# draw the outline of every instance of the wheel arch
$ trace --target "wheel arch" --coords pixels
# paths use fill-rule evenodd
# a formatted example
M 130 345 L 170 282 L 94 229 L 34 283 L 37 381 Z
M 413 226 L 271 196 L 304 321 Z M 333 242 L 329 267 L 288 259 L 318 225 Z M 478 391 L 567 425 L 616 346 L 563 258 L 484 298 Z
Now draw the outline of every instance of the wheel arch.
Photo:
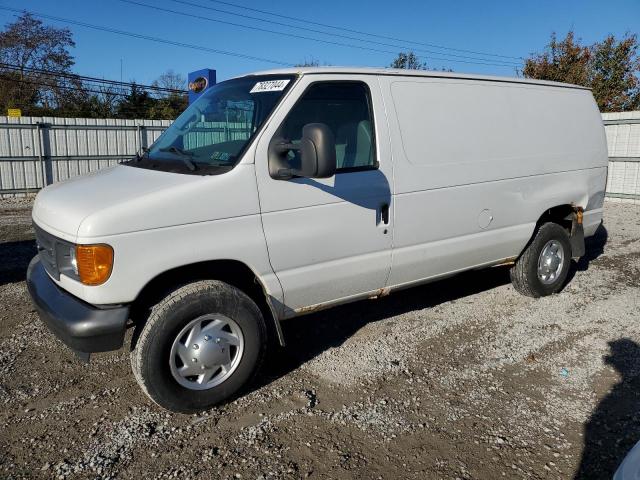
M 158 274 L 144 286 L 132 304 L 131 311 L 131 317 L 138 331 L 145 322 L 151 307 L 157 303 L 177 287 L 192 282 L 202 280 L 217 280 L 225 282 L 239 289 L 249 296 L 259 307 L 266 321 L 270 334 L 280 345 L 285 346 L 284 338 L 278 317 L 264 283 L 256 273 L 246 264 L 237 260 L 224 259 L 220 260 L 203 261 L 174 268 Z M 135 344 L 136 334 L 132 341 L 132 348 Z
M 572 222 L 571 217 L 575 212 L 575 206 L 570 204 L 560 204 L 547 209 L 539 216 L 535 229 L 532 236 L 533 237 L 542 224 L 548 222 L 553 222 L 560 225 L 570 233 Z
M 519 259 L 533 241 L 537 233 L 541 226 L 548 222 L 552 222 L 558 224 L 566 230 L 570 238 L 572 252 L 577 252 L 579 257 L 584 254 L 584 236 L 576 234 L 576 212 L 583 210 L 579 207 L 576 207 L 575 204 L 561 204 L 545 209 L 539 216 L 534 228 L 528 241 L 518 256 Z

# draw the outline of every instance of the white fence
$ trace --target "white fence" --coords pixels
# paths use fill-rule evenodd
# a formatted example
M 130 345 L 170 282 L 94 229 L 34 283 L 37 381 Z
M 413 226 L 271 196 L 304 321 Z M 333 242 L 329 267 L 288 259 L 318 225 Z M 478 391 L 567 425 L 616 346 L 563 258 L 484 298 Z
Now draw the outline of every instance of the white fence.
M 172 122 L 165 120 L 76 119 L 72 118 L 36 117 L 11 118 L 0 116 L 0 195 L 33 192 L 49 184 L 116 164 L 131 157 L 142 148 L 150 145 Z M 603 114 L 609 150 L 609 171 L 607 185 L 607 196 L 612 199 L 640 204 L 640 111 Z M 248 133 L 246 123 L 232 124 L 232 131 L 211 131 L 211 125 L 204 125 L 207 132 L 195 133 L 190 142 L 198 146 L 203 140 L 202 136 L 231 135 L 235 138 L 245 138 Z
M 615 201 L 622 201 L 640 204 L 640 111 L 611 113 L 602 114 L 608 143 L 609 163 L 607 186 L 607 196 Z

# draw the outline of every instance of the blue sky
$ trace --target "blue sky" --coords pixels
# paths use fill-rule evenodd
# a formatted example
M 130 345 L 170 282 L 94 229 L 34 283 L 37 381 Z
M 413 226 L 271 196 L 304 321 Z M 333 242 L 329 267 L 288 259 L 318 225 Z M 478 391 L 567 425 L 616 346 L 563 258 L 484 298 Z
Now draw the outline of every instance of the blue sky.
M 319 2 L 260 0 L 227 0 L 241 5 L 313 21 L 386 36 L 460 49 L 518 57 L 542 50 L 553 30 L 562 36 L 571 28 L 588 44 L 610 33 L 620 36 L 629 31 L 640 33 L 640 0 L 601 1 L 591 0 L 539 0 L 524 2 L 510 0 L 482 1 L 434 1 L 326 0 Z M 295 64 L 310 59 L 333 65 L 387 66 L 395 54 L 314 42 L 185 17 L 116 0 L 0 0 L 0 6 L 18 8 L 156 37 Z M 120 79 L 120 63 L 122 58 L 124 80 L 149 83 L 168 68 L 183 73 L 207 67 L 217 69 L 219 80 L 240 74 L 277 67 L 269 63 L 156 43 L 70 25 L 77 45 L 73 51 L 76 61 L 75 71 L 80 74 L 115 79 Z M 371 44 L 298 30 L 209 10 L 171 0 L 133 0 L 166 9 L 342 43 L 357 44 L 367 48 L 396 52 L 402 48 Z M 413 45 L 416 50 L 429 50 L 440 55 L 418 52 L 434 68 L 451 68 L 455 71 L 514 76 L 513 66 L 483 65 L 457 63 L 453 60 L 475 61 L 452 55 L 481 57 L 470 53 Z M 182 0 L 190 3 L 320 30 L 329 29 L 239 9 L 207 0 Z M 0 21 L 5 24 L 14 20 L 14 14 L 0 10 Z M 483 56 L 480 62 L 499 63 L 513 59 Z M 401 46 L 403 42 L 371 37 L 363 37 L 379 42 Z M 44 20 L 52 25 L 63 26 L 64 22 Z M 333 30 L 341 35 L 358 36 L 350 32 Z

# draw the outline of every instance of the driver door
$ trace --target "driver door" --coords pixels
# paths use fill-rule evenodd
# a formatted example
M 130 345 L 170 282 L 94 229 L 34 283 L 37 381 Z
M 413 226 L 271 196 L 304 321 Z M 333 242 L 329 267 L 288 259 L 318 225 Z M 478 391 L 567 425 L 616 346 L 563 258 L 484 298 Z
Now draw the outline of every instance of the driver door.
M 258 142 L 255 162 L 263 225 L 271 265 L 283 288 L 284 298 L 283 315 L 287 317 L 325 305 L 375 293 L 386 285 L 390 269 L 393 226 L 392 183 L 392 166 L 386 121 L 382 112 L 380 91 L 375 77 L 363 76 L 346 80 L 334 75 L 306 75 L 297 83 L 269 123 Z M 273 138 L 285 138 L 294 144 L 300 140 L 303 126 L 309 123 L 323 123 L 329 127 L 336 139 L 337 172 L 333 177 L 324 179 L 296 178 L 280 181 L 269 174 L 269 145 Z M 294 153 L 289 153 L 290 166 L 295 168 L 298 160 Z

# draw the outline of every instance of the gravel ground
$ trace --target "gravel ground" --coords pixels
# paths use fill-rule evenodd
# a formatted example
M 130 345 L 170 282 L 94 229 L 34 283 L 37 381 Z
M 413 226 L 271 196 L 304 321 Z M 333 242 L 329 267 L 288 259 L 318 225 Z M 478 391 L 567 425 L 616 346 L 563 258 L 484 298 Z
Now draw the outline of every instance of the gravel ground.
M 28 299 L 24 281 L 25 268 L 35 251 L 29 217 L 29 200 L 0 200 L 0 478 L 228 478 L 232 479 L 345 478 L 609 478 L 640 432 L 640 207 L 623 204 L 606 203 L 605 227 L 588 244 L 588 255 L 573 267 L 570 283 L 560 294 L 536 300 L 519 296 L 510 285 L 506 267 L 468 273 L 445 281 L 392 294 L 379 300 L 360 302 L 300 318 L 284 324 L 288 347 L 272 351 L 256 385 L 234 402 L 200 415 L 169 414 L 157 408 L 140 392 L 129 370 L 128 351 L 96 355 L 89 366 L 82 364 L 41 325 Z

